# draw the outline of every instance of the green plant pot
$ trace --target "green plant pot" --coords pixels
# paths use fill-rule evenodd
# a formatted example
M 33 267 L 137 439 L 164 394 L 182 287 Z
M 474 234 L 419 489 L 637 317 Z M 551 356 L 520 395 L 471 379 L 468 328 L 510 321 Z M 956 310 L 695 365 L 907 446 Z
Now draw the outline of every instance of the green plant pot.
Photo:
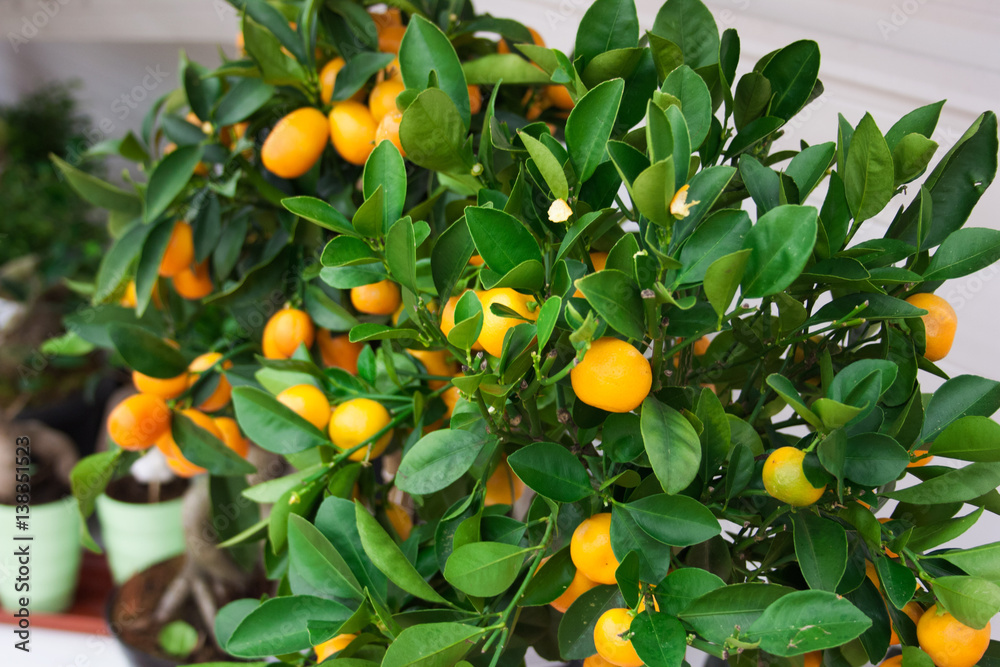
M 70 497 L 59 501 L 31 507 L 27 521 L 29 529 L 23 532 L 16 528 L 15 507 L 7 505 L 0 506 L 0 542 L 5 546 L 0 552 L 0 570 L 10 585 L 0 586 L 0 601 L 5 609 L 16 611 L 22 607 L 21 598 L 28 597 L 30 612 L 60 613 L 72 605 L 78 579 L 81 558 L 80 533 L 80 517 L 75 499 Z M 18 578 L 25 575 L 18 570 L 23 566 L 15 552 L 23 546 L 28 549 L 27 577 L 28 591 L 15 591 Z M 31 540 L 16 540 L 13 538 L 31 536 Z
M 97 498 L 96 507 L 112 577 L 115 584 L 120 585 L 134 574 L 160 562 L 182 554 L 186 550 L 182 522 L 182 498 L 156 503 L 130 503 L 119 501 L 103 494 Z

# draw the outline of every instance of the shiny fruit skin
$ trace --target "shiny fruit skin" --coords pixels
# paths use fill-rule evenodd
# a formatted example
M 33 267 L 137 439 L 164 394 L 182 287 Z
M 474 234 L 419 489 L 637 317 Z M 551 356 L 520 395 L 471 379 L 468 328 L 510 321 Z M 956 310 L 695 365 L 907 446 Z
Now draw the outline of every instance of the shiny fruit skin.
M 174 277 L 183 270 L 188 269 L 194 261 L 193 231 L 189 224 L 179 220 L 173 228 L 158 270 L 159 275 L 163 277 Z
M 920 619 L 923 615 L 924 611 L 920 604 L 914 601 L 910 601 L 904 605 L 903 612 L 913 621 L 914 625 L 918 624 Z M 901 641 L 896 631 L 895 627 L 892 627 L 890 641 L 890 645 L 897 645 L 901 643 Z
M 552 105 L 562 110 L 573 110 L 575 103 L 565 85 L 548 85 L 545 90 L 545 95 Z
M 308 348 L 312 346 L 315 338 L 315 327 L 309 315 L 304 311 L 293 308 L 285 308 L 274 314 L 268 321 L 263 331 L 262 342 L 263 351 L 266 358 L 277 359 L 289 359 L 301 344 Z
M 171 278 L 175 290 L 180 296 L 188 300 L 198 300 L 204 298 L 212 293 L 213 286 L 208 266 L 208 259 L 196 265 L 193 269 L 185 268 Z
M 442 317 L 440 326 L 442 333 L 447 337 L 448 333 L 455 327 L 455 313 L 458 302 L 462 295 L 450 297 L 442 310 Z M 472 346 L 472 350 L 482 350 L 483 348 L 478 339 Z
M 226 406 L 230 402 L 232 388 L 229 382 L 223 374 L 219 373 L 218 383 L 212 394 L 199 405 L 198 409 L 207 412 L 214 412 Z M 189 364 L 189 386 L 193 386 L 199 377 L 201 373 L 215 366 L 222 355 L 216 352 L 210 352 L 199 356 Z M 232 367 L 232 361 L 226 361 L 223 365 L 223 369 Z
M 116 406 L 109 414 L 107 422 L 108 434 L 115 443 L 124 450 L 139 451 L 150 448 L 170 427 L 170 409 L 162 398 L 147 394 L 137 394 L 127 398 Z
M 579 570 L 577 570 L 572 581 L 566 591 L 555 600 L 550 603 L 551 606 L 561 613 L 565 613 L 572 604 L 581 595 L 587 591 L 599 585 L 588 578 Z
M 333 638 L 314 647 L 317 657 L 317 662 L 321 663 L 329 657 L 345 648 L 355 639 L 357 635 L 351 634 L 342 634 Z
M 342 450 L 348 450 L 360 444 L 389 424 L 392 418 L 387 410 L 378 402 L 365 398 L 356 398 L 343 403 L 334 410 L 331 416 L 328 429 L 331 440 L 335 446 Z M 349 458 L 354 461 L 363 461 L 370 450 L 369 459 L 373 459 L 382 454 L 392 439 L 393 432 L 391 428 L 374 443 L 351 454 Z
M 405 88 L 402 82 L 394 79 L 387 79 L 375 85 L 369 95 L 368 101 L 368 105 L 372 115 L 376 120 L 380 120 L 388 113 L 397 109 L 396 102 L 396 98 Z
M 763 481 L 767 493 L 780 501 L 795 506 L 808 506 L 818 501 L 825 491 L 826 487 L 816 488 L 807 479 L 802 467 L 802 463 L 805 457 L 805 452 L 794 447 L 785 446 L 776 450 L 766 459 L 763 470 Z
M 156 442 L 156 446 L 168 460 L 168 464 L 172 462 L 176 465 L 169 466 L 181 477 L 190 477 L 207 471 L 203 468 L 192 463 L 184 457 L 173 436 L 172 431 L 168 429 Z M 221 441 L 224 439 L 223 433 L 212 418 L 197 409 L 185 409 L 179 412 L 190 420 L 197 426 L 203 429 Z
M 362 313 L 377 315 L 391 315 L 401 305 L 401 294 L 398 285 L 388 280 L 383 280 L 376 283 L 352 288 L 350 294 L 351 301 L 356 310 Z
M 281 178 L 291 179 L 299 177 L 309 171 L 321 156 L 329 137 L 330 127 L 322 112 L 310 107 L 304 107 L 290 113 L 278 121 L 265 140 L 261 148 L 261 159 L 265 168 Z
M 606 660 L 598 654 L 596 654 L 585 659 L 582 664 L 582 667 L 617 667 Z
M 352 100 L 337 103 L 329 113 L 329 135 L 334 147 L 342 159 L 352 164 L 363 166 L 374 148 L 374 141 L 378 123 L 368 108 L 362 103 Z
M 882 663 L 880 663 L 879 667 L 902 667 L 902 654 L 885 659 Z
M 390 141 L 397 149 L 401 156 L 405 157 L 406 153 L 401 144 L 399 133 L 400 125 L 403 115 L 401 111 L 397 110 L 391 110 L 382 117 L 376 130 L 375 141 L 376 146 L 385 140 Z
M 483 326 L 477 341 L 488 354 L 499 357 L 502 352 L 504 338 L 508 330 L 521 323 L 523 320 L 504 317 L 493 314 L 490 307 L 494 303 L 505 306 L 516 312 L 527 320 L 532 322 L 537 319 L 538 307 L 531 311 L 527 305 L 534 302 L 534 297 L 520 293 L 510 288 L 496 288 L 477 293 L 477 296 L 482 304 L 483 316 Z
M 483 98 L 481 89 L 476 85 L 468 85 L 470 108 L 471 115 L 476 115 L 481 111 L 482 107 Z
M 620 636 L 629 631 L 631 623 L 634 617 L 630 610 L 622 608 L 610 609 L 600 616 L 595 626 L 594 633 L 595 646 L 600 656 L 617 667 L 642 667 L 643 663 L 636 653 L 630 639 L 626 639 Z
M 803 657 L 803 667 L 820 667 L 823 660 L 823 651 L 813 651 L 805 654 Z
M 605 337 L 592 342 L 582 361 L 571 370 L 571 384 L 578 399 L 588 405 L 610 412 L 621 413 L 629 412 L 640 406 L 652 387 L 652 371 L 648 360 L 630 344 L 615 338 Z
M 545 46 L 545 42 L 539 33 L 534 29 L 528 26 L 529 33 L 531 34 L 534 44 L 540 46 Z M 508 54 L 512 52 L 511 47 L 505 39 L 501 39 L 497 46 L 497 52 L 501 54 Z M 515 52 L 520 53 L 520 50 Z
M 458 371 L 458 365 L 447 350 L 413 350 L 411 349 L 406 351 L 416 359 L 421 362 L 429 375 L 448 376 L 454 376 Z M 428 386 L 435 390 L 448 384 L 448 381 L 442 380 L 428 380 Z
M 497 467 L 487 481 L 485 493 L 485 506 L 500 505 L 511 505 L 522 497 L 526 486 L 513 472 L 504 459 Z
M 386 504 L 385 511 L 386 517 L 396 533 L 402 541 L 406 541 L 412 532 L 413 522 L 411 515 L 401 506 L 390 502 Z
M 324 430 L 329 423 L 331 412 L 329 401 L 325 394 L 315 386 L 307 384 L 300 384 L 288 388 L 280 392 L 276 397 L 279 403 L 284 405 L 318 429 Z
M 458 388 L 454 386 L 447 388 L 441 395 L 441 398 L 446 406 L 445 418 L 450 419 L 452 416 L 455 408 L 460 397 L 460 392 Z
M 319 73 L 320 91 L 321 98 L 324 104 L 330 104 L 333 94 L 337 75 L 346 63 L 344 59 L 338 56 L 327 62 L 322 68 Z
M 917 625 L 917 634 L 920 648 L 929 655 L 937 667 L 974 667 L 985 654 L 990 642 L 991 626 L 989 622 L 983 629 L 975 629 L 965 625 L 946 612 L 939 615 L 937 605 L 932 605 L 921 617 Z
M 929 456 L 925 456 L 909 463 L 907 467 L 912 468 L 922 467 L 928 464 L 934 459 L 933 455 Z M 921 450 L 919 449 L 912 452 L 915 456 L 922 456 L 927 454 L 928 450 Z
M 906 301 L 916 307 L 927 310 L 928 314 L 921 317 L 926 332 L 925 358 L 930 361 L 935 362 L 945 358 L 950 351 L 953 344 L 957 326 L 957 315 L 951 305 L 944 299 L 934 294 L 928 293 L 919 293 L 909 296 Z
M 388 25 L 378 31 L 378 51 L 385 53 L 399 54 L 401 42 L 406 31 L 405 27 L 400 25 Z
M 222 441 L 229 449 L 233 451 L 241 457 L 245 459 L 249 452 L 250 443 L 248 439 L 244 437 L 237 423 L 233 418 L 227 417 L 217 417 L 212 419 L 222 435 Z
M 617 583 L 615 573 L 619 565 L 611 546 L 610 534 L 611 514 L 606 512 L 594 515 L 583 521 L 575 530 L 571 539 L 571 557 L 574 564 L 587 578 L 598 583 L 611 585 Z
M 351 343 L 348 334 L 334 335 L 326 329 L 319 329 L 316 334 L 316 343 L 319 348 L 323 364 L 328 367 L 341 368 L 354 376 L 357 372 L 357 362 L 361 352 L 364 348 L 364 343 Z
M 150 377 L 134 370 L 132 376 L 134 386 L 140 393 L 152 395 L 167 400 L 176 398 L 185 392 L 188 387 L 188 373 L 186 372 L 172 378 L 163 379 Z
M 602 252 L 592 252 L 590 255 L 590 259 L 596 273 L 605 269 L 608 256 L 608 253 Z M 583 293 L 577 288 L 572 296 L 579 298 L 584 298 Z

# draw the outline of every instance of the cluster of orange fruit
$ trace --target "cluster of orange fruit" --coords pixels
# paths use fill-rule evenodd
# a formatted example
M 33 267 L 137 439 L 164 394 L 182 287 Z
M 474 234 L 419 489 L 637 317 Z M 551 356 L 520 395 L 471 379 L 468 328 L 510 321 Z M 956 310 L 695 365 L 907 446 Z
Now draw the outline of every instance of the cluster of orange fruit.
M 159 277 L 169 278 L 176 292 L 182 297 L 189 300 L 199 300 L 211 294 L 213 287 L 207 258 L 200 262 L 195 262 L 195 252 L 192 227 L 186 222 L 178 220 L 174 225 L 158 270 Z M 130 308 L 135 308 L 137 300 L 136 285 L 134 280 L 130 280 L 120 301 L 121 305 Z M 161 309 L 163 305 L 158 289 L 154 287 L 152 298 L 154 305 Z

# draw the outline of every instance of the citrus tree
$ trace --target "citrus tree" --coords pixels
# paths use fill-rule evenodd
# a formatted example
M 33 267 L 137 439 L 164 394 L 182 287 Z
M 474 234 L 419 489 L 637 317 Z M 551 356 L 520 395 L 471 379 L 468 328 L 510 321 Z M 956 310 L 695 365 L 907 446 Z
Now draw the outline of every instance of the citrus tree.
M 473 14 L 467 3 L 391 3 L 404 11 L 376 16 L 348 3 L 238 3 L 248 57 L 211 72 L 186 64 L 182 90 L 144 136 L 115 144 L 121 150 L 149 149 L 158 127 L 180 147 L 161 159 L 147 159 L 148 179 L 127 192 L 75 176 L 85 195 L 98 187 L 118 236 L 97 278 L 96 302 L 112 302 L 135 272 L 135 312 L 106 304 L 75 332 L 112 345 L 131 368 L 156 380 L 134 399 L 151 405 L 112 419 L 112 436 L 125 450 L 160 445 L 181 475 L 205 469 L 243 497 L 270 508 L 227 537 L 224 547 L 258 543 L 275 595 L 230 603 L 216 617 L 215 640 L 235 658 L 360 667 L 520 665 L 528 648 L 551 660 L 584 660 L 586 667 L 679 667 L 689 646 L 736 664 L 878 664 L 898 644 L 906 667 L 971 667 L 1000 659 L 988 625 L 1000 607 L 1000 544 L 941 550 L 987 512 L 1000 513 L 1000 428 L 989 418 L 1000 406 L 1000 382 L 969 375 L 950 377 L 934 364 L 950 352 L 958 316 L 934 290 L 1000 259 L 1000 231 L 964 226 L 997 169 L 997 116 L 987 111 L 941 156 L 932 138 L 942 104 L 922 106 L 883 131 L 869 114 L 854 126 L 841 116 L 831 142 L 775 150 L 783 128 L 822 91 L 818 45 L 803 40 L 773 51 L 737 78 L 741 42 L 697 0 L 668 0 L 643 32 L 632 0 L 597 0 L 583 14 L 571 56 L 551 48 L 518 23 Z M 293 465 L 293 473 L 243 489 L 239 477 L 253 469 L 188 407 L 231 414 L 249 439 Z M 891 205 L 899 207 L 883 237 L 864 224 Z M 98 475 L 122 455 L 114 452 L 80 466 Z M 205 284 L 204 293 L 183 300 L 186 271 Z M 932 394 L 921 391 L 920 373 L 945 380 Z M 190 107 L 203 127 L 168 112 Z

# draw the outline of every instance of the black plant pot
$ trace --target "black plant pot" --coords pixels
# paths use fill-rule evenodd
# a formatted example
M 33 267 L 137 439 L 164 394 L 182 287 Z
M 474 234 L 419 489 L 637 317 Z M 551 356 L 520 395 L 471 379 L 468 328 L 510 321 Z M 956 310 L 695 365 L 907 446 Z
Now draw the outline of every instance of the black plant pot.
M 88 399 L 82 392 L 76 392 L 54 403 L 35 407 L 27 407 L 18 414 L 17 419 L 24 420 L 34 419 L 66 434 L 74 441 L 81 458 L 95 451 L 95 445 L 103 425 L 103 416 L 108 398 L 119 386 L 119 382 L 110 375 L 106 375 L 97 382 L 92 398 Z

